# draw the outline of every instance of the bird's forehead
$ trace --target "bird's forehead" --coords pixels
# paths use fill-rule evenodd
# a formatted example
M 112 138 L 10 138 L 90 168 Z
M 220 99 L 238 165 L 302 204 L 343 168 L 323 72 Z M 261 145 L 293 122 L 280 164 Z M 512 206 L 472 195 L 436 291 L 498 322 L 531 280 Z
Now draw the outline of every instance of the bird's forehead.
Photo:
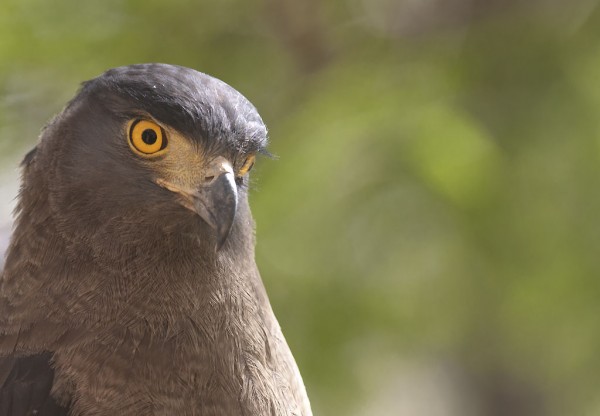
M 199 141 L 206 147 L 217 151 L 221 148 L 230 148 L 246 152 L 263 150 L 268 142 L 266 128 L 255 107 L 240 93 L 225 83 L 213 77 L 188 68 L 163 64 L 143 64 L 116 68 L 109 70 L 97 78 L 87 82 L 80 93 L 84 95 L 90 94 L 100 99 L 113 111 L 146 113 L 177 130 L 189 137 Z M 111 97 L 118 98 L 119 105 Z M 123 103 L 127 103 L 127 108 L 123 108 Z M 116 108 L 110 108 L 113 104 Z

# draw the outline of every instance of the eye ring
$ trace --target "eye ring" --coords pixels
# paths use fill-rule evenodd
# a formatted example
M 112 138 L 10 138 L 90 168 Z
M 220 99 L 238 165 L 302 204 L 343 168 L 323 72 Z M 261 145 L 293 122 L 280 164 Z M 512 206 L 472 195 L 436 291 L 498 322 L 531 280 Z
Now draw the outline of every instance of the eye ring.
M 143 156 L 153 156 L 165 149 L 167 146 L 167 138 L 163 128 L 156 123 L 152 121 L 144 119 L 136 119 L 131 122 L 128 131 L 128 135 L 130 147 L 137 153 Z
M 252 155 L 247 156 L 241 168 L 238 170 L 237 177 L 242 177 L 246 175 L 253 167 L 255 162 L 256 157 L 254 154 L 250 154 Z

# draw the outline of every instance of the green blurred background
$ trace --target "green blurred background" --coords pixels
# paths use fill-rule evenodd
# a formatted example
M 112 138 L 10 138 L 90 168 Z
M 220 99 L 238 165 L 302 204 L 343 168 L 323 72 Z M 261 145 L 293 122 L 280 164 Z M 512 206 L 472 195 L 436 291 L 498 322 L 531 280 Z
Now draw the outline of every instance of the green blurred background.
M 76 91 L 80 81 L 94 77 L 109 67 L 155 61 L 185 65 L 219 77 L 242 92 L 256 105 L 270 129 L 271 150 L 279 159 L 258 161 L 251 200 L 258 227 L 257 259 L 275 310 L 302 371 L 316 415 L 405 415 L 412 416 L 531 415 L 600 415 L 600 2 L 596 0 L 272 0 L 172 1 L 126 0 L 87 1 L 1 0 L 0 5 L 0 223 L 6 236 L 17 187 L 19 159 L 35 142 L 40 128 Z

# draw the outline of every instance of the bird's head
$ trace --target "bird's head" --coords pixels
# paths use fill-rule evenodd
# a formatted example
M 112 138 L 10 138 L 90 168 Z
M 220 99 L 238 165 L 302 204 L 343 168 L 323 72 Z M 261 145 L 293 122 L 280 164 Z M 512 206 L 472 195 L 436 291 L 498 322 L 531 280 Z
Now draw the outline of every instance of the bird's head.
M 113 69 L 86 83 L 66 108 L 45 130 L 35 158 L 43 159 L 51 211 L 59 220 L 59 229 L 69 238 L 89 239 L 104 244 L 119 244 L 122 240 L 134 245 L 153 233 L 194 233 L 209 246 L 219 249 L 229 240 L 235 239 L 236 228 L 252 225 L 246 194 L 248 175 L 258 153 L 265 152 L 267 135 L 265 126 L 253 105 L 233 88 L 214 78 L 191 69 L 163 64 L 142 64 Z

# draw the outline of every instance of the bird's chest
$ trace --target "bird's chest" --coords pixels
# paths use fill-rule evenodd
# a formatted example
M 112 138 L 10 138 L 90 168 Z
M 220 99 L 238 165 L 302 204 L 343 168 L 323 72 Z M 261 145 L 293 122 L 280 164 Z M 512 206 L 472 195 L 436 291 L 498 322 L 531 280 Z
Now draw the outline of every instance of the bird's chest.
M 167 339 L 153 339 L 149 333 L 135 334 L 127 333 L 116 336 L 108 336 L 55 354 L 56 369 L 55 384 L 55 394 L 70 399 L 74 414 L 115 415 L 218 415 L 235 415 L 245 413 L 240 406 L 244 380 L 243 373 L 246 364 L 238 346 L 231 345 L 229 340 L 209 340 L 199 337 L 197 333 L 178 333 Z

